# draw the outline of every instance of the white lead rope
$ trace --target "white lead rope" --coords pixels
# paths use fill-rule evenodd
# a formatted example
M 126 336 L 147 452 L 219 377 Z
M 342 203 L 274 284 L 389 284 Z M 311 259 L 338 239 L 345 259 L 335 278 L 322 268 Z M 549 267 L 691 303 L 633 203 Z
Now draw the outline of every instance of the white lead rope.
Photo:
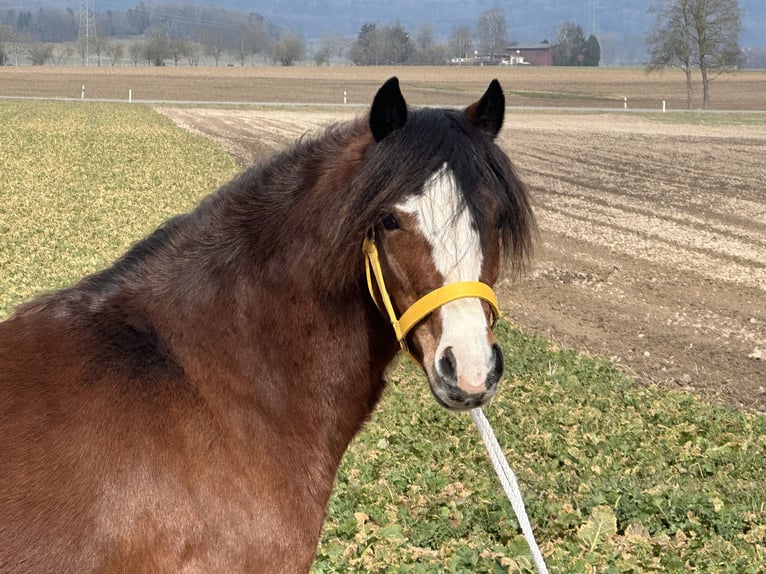
M 494 468 L 515 513 L 520 526 L 531 552 L 535 567 L 538 574 L 549 574 L 541 552 L 536 542 L 531 525 L 528 518 L 516 478 L 505 457 L 489 422 L 486 418 L 481 408 L 474 408 L 470 413 L 485 444 Z

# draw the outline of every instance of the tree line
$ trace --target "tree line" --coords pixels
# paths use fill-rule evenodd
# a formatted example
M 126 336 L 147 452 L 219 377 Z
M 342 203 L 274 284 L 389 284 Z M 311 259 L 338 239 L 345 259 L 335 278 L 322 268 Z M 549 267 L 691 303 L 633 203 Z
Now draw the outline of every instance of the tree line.
M 256 12 L 245 14 L 223 8 L 208 7 L 185 4 L 147 5 L 142 2 L 135 7 L 125 10 L 110 10 L 96 14 L 96 37 L 88 39 L 88 46 L 77 45 L 80 27 L 79 14 L 71 9 L 41 8 L 35 10 L 13 9 L 0 10 L 0 64 L 16 64 L 25 56 L 35 65 L 64 63 L 79 55 L 83 61 L 87 52 L 100 65 L 114 64 L 128 59 L 137 65 L 142 62 L 154 65 L 163 65 L 169 62 L 196 66 L 204 55 L 213 58 L 217 65 L 224 54 L 231 54 L 243 65 L 256 55 L 289 64 L 297 57 L 303 57 L 304 47 L 301 39 L 297 53 L 295 47 L 295 35 L 284 32 Z M 116 38 L 130 38 L 126 42 Z
M 519 44 L 509 38 L 505 12 L 502 8 L 493 8 L 480 14 L 477 19 L 475 38 L 468 26 L 459 26 L 455 28 L 445 44 L 435 42 L 432 28 L 427 25 L 421 26 L 413 38 L 398 20 L 393 26 L 381 26 L 372 22 L 363 24 L 348 53 L 355 65 L 395 65 L 399 64 L 436 65 L 451 62 L 456 63 L 473 62 L 477 56 L 484 62 L 497 63 L 503 61 L 509 49 Z M 557 42 L 553 47 L 553 64 L 561 66 L 598 66 L 600 62 L 600 46 L 596 37 L 592 34 L 586 41 L 582 28 L 575 23 L 565 22 L 559 29 Z M 551 44 L 545 39 L 540 44 Z
M 235 59 L 240 65 L 268 60 L 283 65 L 291 65 L 306 57 L 306 43 L 299 35 L 279 29 L 257 13 L 243 14 L 232 10 L 179 3 L 159 5 L 142 3 L 126 10 L 110 10 L 96 14 L 97 38 L 90 38 L 88 46 L 77 45 L 79 30 L 79 14 L 70 8 L 0 9 L 0 63 L 16 63 L 25 56 L 34 64 L 64 63 L 79 57 L 83 62 L 89 53 L 99 66 L 129 61 L 135 64 L 166 65 L 198 65 L 205 56 L 218 64 L 224 56 Z M 399 64 L 430 65 L 472 61 L 475 54 L 491 55 L 490 61 L 499 60 L 509 47 L 517 44 L 509 38 L 505 9 L 493 8 L 480 14 L 475 23 L 475 33 L 468 24 L 456 27 L 446 42 L 438 42 L 431 27 L 423 24 L 413 35 L 398 21 L 391 26 L 368 22 L 362 26 L 356 39 L 350 41 L 337 34 L 326 34 L 314 51 L 313 57 L 316 65 L 329 64 L 334 60 L 347 58 L 357 65 Z M 555 63 L 559 65 L 598 65 L 600 50 L 594 49 L 595 37 L 585 40 L 580 26 L 565 22 L 560 31 Z M 132 39 L 126 42 L 118 41 L 118 37 Z
M 288 66 L 306 58 L 307 45 L 301 35 L 282 30 L 255 12 L 247 14 L 223 8 L 197 6 L 183 3 L 147 4 L 142 2 L 127 10 L 110 10 L 96 14 L 97 37 L 89 39 L 89 46 L 78 45 L 79 14 L 70 8 L 0 9 L 0 64 L 17 64 L 26 58 L 33 64 L 81 62 L 89 55 L 100 65 L 131 62 L 135 65 L 199 65 L 205 58 L 219 64 L 224 57 L 244 65 L 267 61 Z M 357 65 L 437 65 L 449 63 L 475 63 L 477 55 L 497 64 L 515 44 L 509 33 L 505 9 L 494 8 L 480 13 L 472 25 L 456 26 L 445 41 L 438 42 L 430 25 L 422 25 L 413 35 L 399 20 L 389 26 L 373 22 L 363 23 L 355 39 L 349 40 L 338 34 L 326 34 L 312 52 L 316 65 L 329 65 L 334 60 L 350 60 Z M 654 0 L 655 24 L 647 40 L 649 71 L 676 66 L 686 73 L 688 105 L 692 106 L 695 74 L 699 73 L 702 83 L 703 108 L 709 107 L 709 83 L 722 73 L 734 69 L 742 63 L 743 53 L 738 45 L 742 18 L 738 0 Z M 566 21 L 559 28 L 551 45 L 554 65 L 571 66 L 598 66 L 602 57 L 598 39 L 592 35 L 586 39 L 581 26 Z M 760 56 L 749 54 L 753 61 Z

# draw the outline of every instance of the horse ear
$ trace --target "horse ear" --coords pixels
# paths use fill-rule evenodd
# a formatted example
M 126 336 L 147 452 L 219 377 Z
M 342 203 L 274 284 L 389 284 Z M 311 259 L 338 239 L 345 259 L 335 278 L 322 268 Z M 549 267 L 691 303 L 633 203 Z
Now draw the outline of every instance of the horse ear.
M 397 77 L 392 77 L 381 86 L 374 99 L 371 107 L 369 123 L 375 141 L 379 142 L 392 132 L 406 125 L 408 115 L 407 106 L 399 87 L 399 83 Z
M 475 126 L 489 134 L 492 138 L 496 137 L 502 126 L 504 118 L 505 108 L 505 97 L 501 86 L 497 79 L 493 79 L 486 91 L 480 100 L 469 106 L 465 111 L 466 115 L 471 123 Z

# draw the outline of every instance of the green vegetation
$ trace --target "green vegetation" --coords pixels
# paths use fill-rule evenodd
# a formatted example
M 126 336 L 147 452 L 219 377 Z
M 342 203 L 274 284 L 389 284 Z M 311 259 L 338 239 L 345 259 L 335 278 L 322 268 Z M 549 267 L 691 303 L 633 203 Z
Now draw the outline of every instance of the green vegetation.
M 689 395 L 638 387 L 606 362 L 553 348 L 547 341 L 521 333 L 502 321 L 497 329 L 506 354 L 507 376 L 497 399 L 485 410 L 518 477 L 537 539 L 552 572 L 760 572 L 766 558 L 766 418 L 706 405 Z M 534 572 L 531 558 L 470 417 L 442 411 L 430 396 L 424 376 L 404 362 L 392 370 L 385 402 L 349 451 L 340 472 L 314 572 L 361 571 L 384 572 Z
M 543 339 L 527 336 L 501 320 L 497 332 L 506 353 L 507 374 L 498 398 L 486 410 L 520 483 L 535 532 L 552 572 L 759 572 L 766 561 L 766 418 L 706 405 L 689 395 L 639 387 L 606 362 L 557 349 Z M 141 106 L 43 103 L 2 103 L 0 113 L 0 313 L 37 292 L 66 284 L 104 265 L 169 215 L 186 209 L 236 170 L 233 162 L 213 144 L 184 132 L 150 109 Z M 533 572 L 529 554 L 469 416 L 445 412 L 436 405 L 421 374 L 404 361 L 390 369 L 390 385 L 379 410 L 351 447 L 339 472 L 314 572 Z
M 86 274 L 102 268 L 168 217 L 188 209 L 201 197 L 229 178 L 236 170 L 234 162 L 212 142 L 190 135 L 147 107 L 127 105 L 2 102 L 0 108 L 0 244 L 0 317 L 5 317 L 13 306 L 43 291 L 69 284 Z

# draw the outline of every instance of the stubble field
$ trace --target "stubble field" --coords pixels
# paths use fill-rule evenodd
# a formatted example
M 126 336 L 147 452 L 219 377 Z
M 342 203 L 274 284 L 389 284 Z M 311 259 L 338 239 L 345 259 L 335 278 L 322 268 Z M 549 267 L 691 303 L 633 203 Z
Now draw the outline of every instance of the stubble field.
M 349 104 L 367 105 L 383 80 L 396 74 L 406 88 L 409 103 L 416 105 L 463 105 L 496 76 L 504 86 L 509 106 L 575 107 L 623 108 L 626 97 L 630 109 L 661 109 L 663 99 L 670 110 L 686 109 L 686 93 L 684 76 L 678 69 L 650 75 L 641 69 L 506 67 L 302 67 L 189 68 L 169 66 L 160 68 L 60 68 L 52 67 L 0 68 L 0 96 L 32 96 L 80 98 L 85 84 L 86 97 L 127 100 L 130 89 L 135 100 L 150 100 L 342 104 L 344 91 Z M 766 70 L 745 70 L 722 76 L 711 83 L 711 110 L 766 110 Z M 692 108 L 701 107 L 701 86 L 697 85 Z

